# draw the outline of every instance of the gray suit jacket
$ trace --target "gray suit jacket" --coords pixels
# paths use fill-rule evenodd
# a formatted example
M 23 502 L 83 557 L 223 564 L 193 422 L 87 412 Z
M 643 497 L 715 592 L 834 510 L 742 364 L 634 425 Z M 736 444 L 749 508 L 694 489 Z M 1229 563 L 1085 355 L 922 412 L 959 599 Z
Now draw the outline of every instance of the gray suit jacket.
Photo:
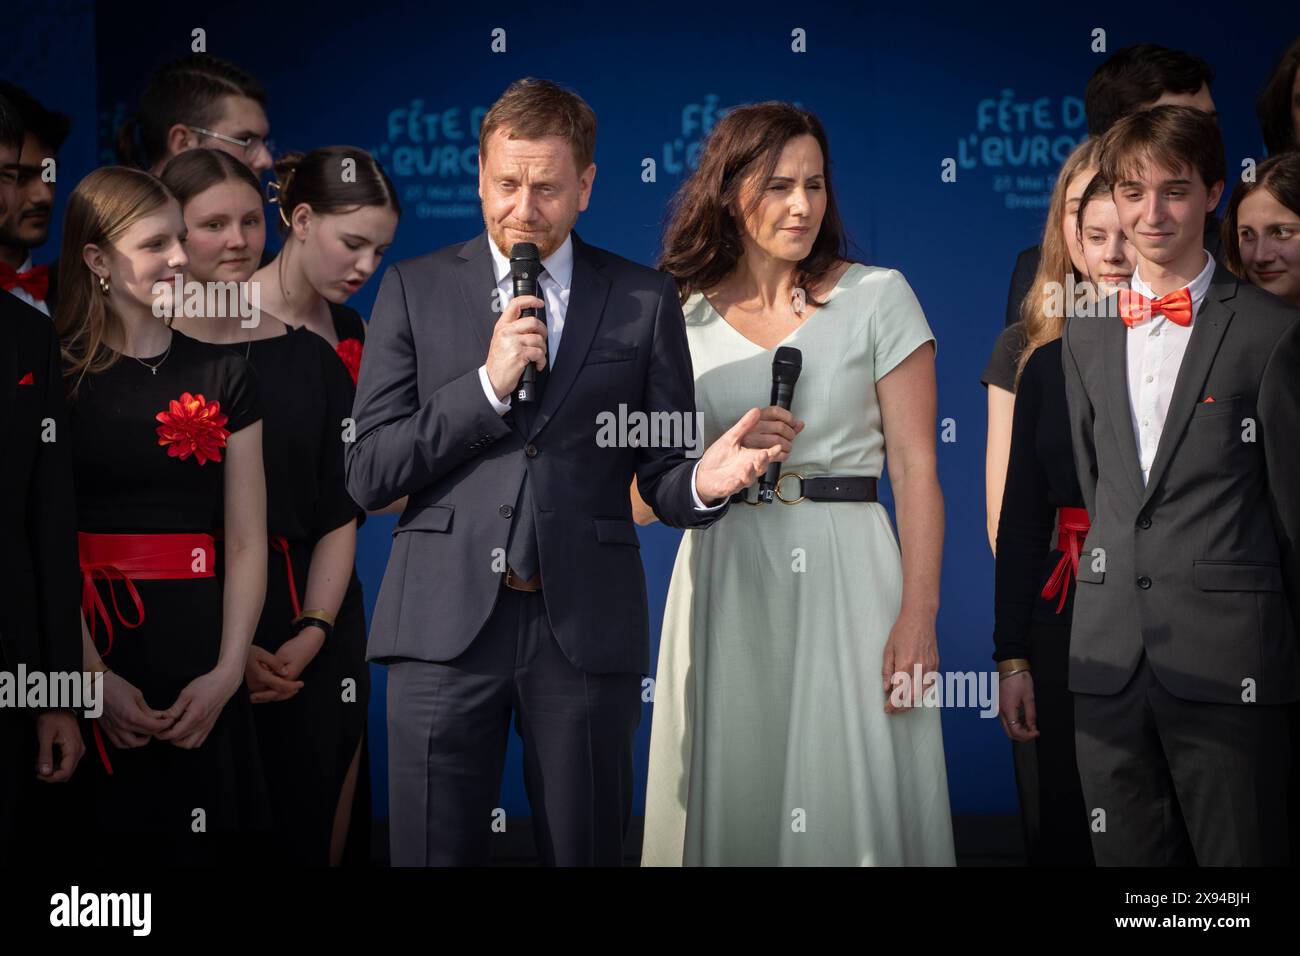
M 494 310 L 495 277 L 486 234 L 389 267 L 382 280 L 369 327 L 353 414 L 357 433 L 346 454 L 347 488 L 357 502 L 370 510 L 409 494 L 409 503 L 394 531 L 392 550 L 372 622 L 368 658 L 449 661 L 467 648 L 490 615 L 500 590 L 505 550 L 525 471 L 532 487 L 545 604 L 556 640 L 573 664 L 589 672 L 647 672 L 649 664 L 646 588 L 628 490 L 635 474 L 640 493 L 666 525 L 704 528 L 726 512 L 695 510 L 691 484 L 694 463 L 681 447 L 600 447 L 596 416 L 627 406 L 627 411 L 695 413 L 694 382 L 682 311 L 672 277 L 584 243 L 575 231 L 572 281 L 563 337 L 538 406 L 497 415 L 482 390 L 477 369 L 485 361 L 499 312 Z
M 1260 704 L 1300 700 L 1300 669 L 1296 625 L 1300 618 L 1300 356 L 1300 309 L 1241 281 L 1220 266 L 1195 318 L 1147 485 L 1143 486 L 1130 415 L 1125 326 L 1120 318 L 1071 317 L 1065 329 L 1062 356 L 1076 465 L 1092 525 L 1080 561 L 1071 637 L 1069 686 L 1073 692 L 1117 694 L 1132 675 L 1144 650 L 1162 687 L 1187 700 L 1241 703 L 1247 686 Z

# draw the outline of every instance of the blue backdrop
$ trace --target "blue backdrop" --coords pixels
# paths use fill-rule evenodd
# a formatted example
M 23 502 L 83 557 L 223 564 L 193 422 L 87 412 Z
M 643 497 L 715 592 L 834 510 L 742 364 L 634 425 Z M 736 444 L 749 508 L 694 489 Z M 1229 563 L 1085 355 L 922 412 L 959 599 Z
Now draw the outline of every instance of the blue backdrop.
M 595 3 L 430 6 L 382 0 L 352 4 L 226 2 L 206 13 L 169 2 L 19 2 L 5 27 L 15 27 L 0 72 L 76 120 L 58 172 L 63 195 L 94 165 L 112 161 L 111 136 L 156 64 L 189 52 L 193 29 L 205 29 L 207 49 L 253 72 L 268 90 L 273 143 L 282 150 L 345 143 L 371 148 L 395 179 L 405 211 L 390 257 L 392 262 L 471 237 L 482 228 L 476 188 L 477 129 L 482 114 L 513 78 L 536 74 L 573 87 L 594 107 L 599 120 L 594 194 L 577 226 L 586 240 L 642 262 L 654 262 L 667 201 L 697 158 L 700 140 L 726 107 L 767 99 L 792 100 L 820 115 L 830 136 L 834 180 L 847 227 L 865 261 L 900 269 L 912 284 L 938 338 L 939 418 L 952 420 L 956 440 L 939 443 L 939 471 L 948 511 L 939 630 L 944 671 L 990 668 L 993 566 L 986 540 L 983 498 L 984 392 L 978 380 L 1003 320 L 1009 274 L 1017 251 L 1039 239 L 1046 201 L 1060 160 L 1083 134 L 1082 88 L 1107 54 L 1093 51 L 1095 29 L 1105 30 L 1106 51 L 1148 40 L 1199 53 L 1217 70 L 1214 91 L 1232 170 L 1263 153 L 1253 111 L 1254 96 L 1285 43 L 1300 31 L 1300 13 L 1274 6 L 1265 25 L 1216 3 L 1132 4 L 1112 12 L 1085 12 L 1076 5 L 1011 3 L 993 11 L 970 4 L 650 4 L 609 8 Z M 952 804 L 955 813 L 1010 813 L 1016 806 L 1009 748 L 997 723 L 968 709 L 945 711 L 944 729 Z M 655 647 L 678 533 L 656 525 L 641 531 Z M 393 518 L 376 518 L 363 528 L 358 563 L 369 603 L 374 601 L 386 561 Z M 386 816 L 383 669 L 375 668 L 371 734 L 376 815 Z M 517 739 L 513 738 L 501 803 L 510 815 L 527 815 Z M 638 738 L 638 772 L 643 790 L 650 715 L 647 703 Z M 351 302 L 367 316 L 378 282 L 373 280 Z M 957 162 L 956 182 L 940 181 L 945 158 Z M 656 182 L 642 181 L 646 158 L 655 160 Z M 791 49 L 798 30 L 806 37 L 806 53 Z M 55 242 L 36 257 L 48 262 L 57 252 Z

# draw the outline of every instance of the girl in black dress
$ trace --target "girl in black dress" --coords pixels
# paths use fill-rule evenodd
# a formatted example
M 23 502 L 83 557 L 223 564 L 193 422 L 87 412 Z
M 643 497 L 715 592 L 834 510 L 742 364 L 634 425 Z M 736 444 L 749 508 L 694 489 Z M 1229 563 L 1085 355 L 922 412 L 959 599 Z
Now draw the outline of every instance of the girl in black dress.
M 339 861 L 343 846 L 330 844 L 348 772 L 365 732 L 368 680 L 363 629 L 334 630 L 353 573 L 358 510 L 345 491 L 343 477 L 344 425 L 350 414 L 353 386 L 346 369 L 325 340 L 307 330 L 290 328 L 263 310 L 243 320 L 229 307 L 212 311 L 206 304 L 203 313 L 179 317 L 175 323 L 193 337 L 226 346 L 249 360 L 258 373 L 266 409 L 263 452 L 267 481 L 270 550 L 267 599 L 246 670 L 260 746 L 266 771 L 281 859 L 317 866 Z M 170 161 L 161 178 L 180 200 L 188 232 L 189 280 L 214 289 L 241 289 L 245 306 L 259 304 L 258 290 L 248 284 L 260 258 L 266 235 L 257 180 L 239 162 L 213 150 L 191 150 Z
M 1073 460 L 1059 333 L 1033 350 L 1024 361 L 1016 393 L 1006 487 L 997 530 L 994 655 L 999 667 L 1000 716 L 1005 732 L 1015 744 L 1018 783 L 1029 865 L 1089 865 L 1093 862 L 1087 818 L 1075 759 L 1073 699 L 1068 689 L 1068 654 L 1075 579 L 1079 562 L 1092 559 L 1080 552 L 1089 524 Z M 1136 263 L 1133 250 L 1122 232 L 1108 186 L 1095 175 L 1082 194 L 1078 215 L 1078 232 L 1088 279 L 1095 289 L 1094 305 L 1127 283 Z
M 1064 161 L 1051 195 L 1037 272 L 1029 290 L 1019 307 L 1020 318 L 1001 331 L 980 382 L 987 387 L 988 420 L 985 469 L 987 534 L 990 546 L 996 554 L 997 525 L 1003 498 L 1017 380 L 1029 353 L 1036 347 L 1060 335 L 1066 316 L 1054 307 L 1048 294 L 1051 289 L 1085 278 L 1085 265 L 1077 231 L 1077 214 L 1082 193 L 1096 172 L 1097 139 L 1089 138 L 1080 143 Z
M 103 715 L 91 725 L 95 759 L 89 768 L 94 835 L 84 845 L 107 861 L 203 863 L 246 858 L 255 842 L 235 838 L 268 830 L 269 817 L 247 695 L 242 691 L 248 649 L 261 611 L 266 581 L 265 489 L 261 448 L 261 403 L 256 376 L 244 359 L 175 331 L 164 320 L 175 290 L 170 281 L 187 263 L 180 206 L 160 182 L 141 171 L 109 166 L 88 174 L 69 197 L 63 240 L 56 326 L 63 341 L 75 474 L 81 567 L 84 667 L 105 673 Z M 223 588 L 218 581 L 212 530 L 220 514 L 227 544 Z

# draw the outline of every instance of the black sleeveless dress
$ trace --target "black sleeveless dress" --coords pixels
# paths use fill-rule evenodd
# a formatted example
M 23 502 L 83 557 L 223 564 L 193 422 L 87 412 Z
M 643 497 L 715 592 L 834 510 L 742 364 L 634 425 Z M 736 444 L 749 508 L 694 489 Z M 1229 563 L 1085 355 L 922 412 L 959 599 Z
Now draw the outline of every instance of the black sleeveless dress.
M 347 494 L 343 480 L 344 421 L 351 413 L 353 385 L 344 366 L 325 340 L 306 329 L 289 329 L 288 334 L 225 347 L 247 358 L 257 374 L 265 408 L 263 453 L 267 485 L 268 554 L 267 597 L 254 642 L 274 654 L 292 635 L 295 597 L 300 608 L 305 608 L 311 554 L 318 540 L 362 514 Z M 365 729 L 369 687 L 363 608 L 358 628 L 344 600 L 333 632 L 300 676 L 304 686 L 291 699 L 252 705 L 272 805 L 277 860 L 293 865 L 327 865 L 334 816 L 344 776 Z

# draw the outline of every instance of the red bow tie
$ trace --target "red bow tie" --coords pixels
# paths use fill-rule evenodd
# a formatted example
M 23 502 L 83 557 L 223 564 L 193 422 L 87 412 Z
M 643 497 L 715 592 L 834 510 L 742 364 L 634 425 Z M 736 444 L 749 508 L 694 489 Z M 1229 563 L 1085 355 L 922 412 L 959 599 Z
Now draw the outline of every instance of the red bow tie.
M 1118 290 L 1118 311 L 1125 324 L 1130 327 L 1145 321 L 1157 314 L 1164 314 L 1170 321 L 1183 326 L 1189 326 L 1192 320 L 1193 306 L 1191 294 L 1188 288 L 1184 287 L 1167 295 L 1153 299 L 1129 289 Z
M 28 270 L 20 272 L 5 263 L 0 263 L 0 289 L 10 291 L 16 288 L 23 288 L 34 300 L 45 301 L 48 292 L 49 282 L 48 265 L 37 265 Z

